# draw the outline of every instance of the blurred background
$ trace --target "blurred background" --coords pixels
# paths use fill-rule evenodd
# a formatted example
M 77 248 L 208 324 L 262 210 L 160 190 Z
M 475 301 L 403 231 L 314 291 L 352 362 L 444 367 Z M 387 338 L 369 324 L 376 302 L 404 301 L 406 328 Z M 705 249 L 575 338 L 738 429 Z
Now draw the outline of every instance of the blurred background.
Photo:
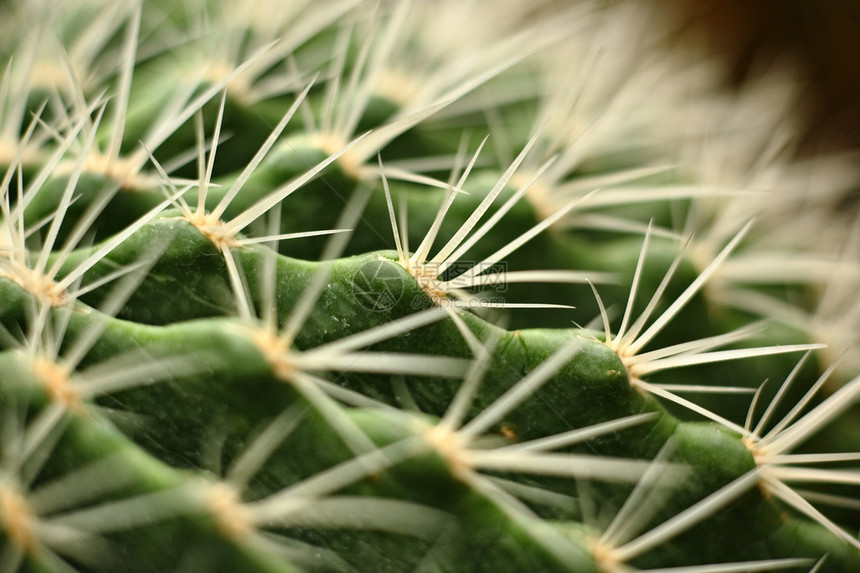
M 853 0 L 655 0 L 679 14 L 679 33 L 686 39 L 704 43 L 706 50 L 727 61 L 727 81 L 739 86 L 747 76 L 760 66 L 788 58 L 796 61 L 806 83 L 798 105 L 804 131 L 803 152 L 807 154 L 856 148 L 860 149 L 860 2 Z

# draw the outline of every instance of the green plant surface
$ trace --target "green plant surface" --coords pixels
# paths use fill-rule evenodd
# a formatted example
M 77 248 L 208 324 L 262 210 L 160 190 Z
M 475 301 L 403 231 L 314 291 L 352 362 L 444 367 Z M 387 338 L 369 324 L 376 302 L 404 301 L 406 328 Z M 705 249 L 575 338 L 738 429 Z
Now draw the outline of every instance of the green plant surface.
M 695 572 L 860 570 L 856 415 L 860 381 L 857 216 L 839 207 L 859 174 L 843 157 L 797 160 L 787 91 L 798 81 L 775 67 L 734 94 L 725 91 L 711 62 L 672 45 L 673 21 L 648 3 L 328 0 L 323 2 L 107 0 L 61 3 L 41 0 L 0 4 L 0 171 L 0 571 L 140 571 Z

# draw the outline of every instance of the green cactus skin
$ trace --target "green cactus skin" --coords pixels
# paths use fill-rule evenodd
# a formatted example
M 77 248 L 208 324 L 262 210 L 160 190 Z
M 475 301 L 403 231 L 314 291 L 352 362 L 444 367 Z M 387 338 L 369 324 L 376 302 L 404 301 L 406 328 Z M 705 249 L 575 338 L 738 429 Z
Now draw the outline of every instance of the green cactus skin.
M 691 66 L 664 48 L 672 26 L 640 3 L 536 5 L 507 2 L 247 2 L 92 0 L 80 3 L 10 2 L 0 7 L 0 46 L 4 67 L 0 101 L 0 571 L 263 571 L 573 572 L 860 571 L 856 490 L 860 437 L 852 423 L 860 382 L 856 348 L 839 353 L 857 339 L 857 226 L 838 210 L 841 173 L 811 195 L 796 182 L 805 168 L 782 142 L 781 109 L 764 85 L 736 101 L 723 93 L 704 65 Z M 797 232 L 785 231 L 786 213 L 794 213 Z

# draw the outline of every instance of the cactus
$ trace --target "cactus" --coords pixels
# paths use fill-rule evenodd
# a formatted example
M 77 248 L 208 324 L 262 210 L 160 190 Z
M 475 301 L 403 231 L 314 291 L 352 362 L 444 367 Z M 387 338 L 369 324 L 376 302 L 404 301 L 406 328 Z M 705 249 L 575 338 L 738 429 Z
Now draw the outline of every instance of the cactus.
M 368 2 L 92 0 L 64 3 L 39 0 L 0 5 L 4 69 L 0 94 L 0 571 L 720 571 L 847 571 L 860 569 L 855 463 L 860 456 L 855 401 L 860 390 L 857 235 L 845 189 L 856 182 L 856 169 L 846 157 L 795 160 L 796 134 L 787 124 L 794 80 L 784 69 L 771 70 L 736 94 L 724 92 L 710 63 L 669 49 L 673 22 L 644 3 Z

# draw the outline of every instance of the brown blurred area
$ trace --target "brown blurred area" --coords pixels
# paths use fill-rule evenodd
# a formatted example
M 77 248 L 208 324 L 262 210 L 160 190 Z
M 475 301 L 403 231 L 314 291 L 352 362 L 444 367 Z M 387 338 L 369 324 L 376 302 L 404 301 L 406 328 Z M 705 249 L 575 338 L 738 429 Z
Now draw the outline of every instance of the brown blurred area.
M 795 60 L 806 84 L 798 110 L 804 126 L 803 153 L 860 148 L 860 0 L 656 0 L 657 4 L 682 15 L 683 29 L 682 34 L 704 43 L 711 54 L 725 59 L 729 64 L 729 81 L 738 86 L 757 67 L 768 62 L 788 58 Z

